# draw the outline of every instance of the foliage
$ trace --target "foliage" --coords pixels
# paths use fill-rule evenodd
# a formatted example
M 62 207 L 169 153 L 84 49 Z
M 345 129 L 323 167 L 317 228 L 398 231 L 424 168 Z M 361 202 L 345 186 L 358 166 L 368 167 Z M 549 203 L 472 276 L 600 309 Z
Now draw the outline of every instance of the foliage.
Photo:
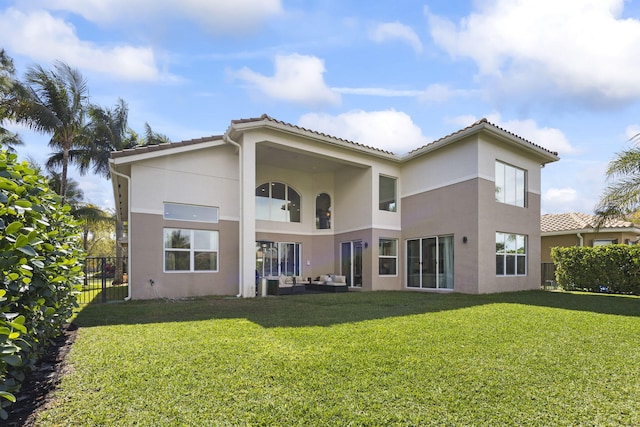
M 581 290 L 595 292 L 626 293 L 640 295 L 640 246 L 617 245 L 592 247 L 553 247 L 551 254 L 556 267 L 556 279 L 559 285 L 568 290 Z
M 631 215 L 640 208 L 640 145 L 640 134 L 634 136 L 631 140 L 635 145 L 616 154 L 614 158 L 609 164 L 606 173 L 607 177 L 610 182 L 602 195 L 598 204 L 595 209 L 596 213 L 600 218 L 600 225 L 610 218 L 621 218 Z
M 0 49 L 0 144 L 6 146 L 9 151 L 14 151 L 14 146 L 24 144 L 20 137 L 2 126 L 5 119 L 10 118 L 12 113 L 10 106 L 13 99 L 14 89 L 17 83 L 14 76 L 15 70 L 12 60 L 6 54 L 4 49 Z
M 638 357 L 637 332 L 640 328 L 640 298 L 538 291 L 485 295 L 440 294 L 407 292 L 357 292 L 248 299 L 203 298 L 184 301 L 160 301 L 86 305 L 74 321 L 81 329 L 69 357 L 73 368 L 62 380 L 53 405 L 38 417 L 38 426 L 79 425 L 158 426 L 430 426 L 524 426 L 635 425 L 640 424 L 640 361 Z
M 31 368 L 47 345 L 50 338 L 57 336 L 75 306 L 75 295 L 82 279 L 81 255 L 78 229 L 69 213 L 70 208 L 61 206 L 61 197 L 49 189 L 46 178 L 32 170 L 26 162 L 18 163 L 16 154 L 0 151 L 0 417 L 7 418 L 5 408 L 14 400 L 13 393 L 19 389 L 27 371 Z
M 25 125 L 32 130 L 46 134 L 51 134 L 49 145 L 54 151 L 46 164 L 51 168 L 61 166 L 61 191 L 63 202 L 65 198 L 69 164 L 78 161 L 77 153 L 83 151 L 89 142 L 87 136 L 86 112 L 88 107 L 88 93 L 87 82 L 77 70 L 62 62 L 56 62 L 52 70 L 46 70 L 39 65 L 30 68 L 25 77 L 25 83 L 20 85 L 24 90 L 14 96 L 16 100 L 11 106 L 12 110 L 12 119 Z

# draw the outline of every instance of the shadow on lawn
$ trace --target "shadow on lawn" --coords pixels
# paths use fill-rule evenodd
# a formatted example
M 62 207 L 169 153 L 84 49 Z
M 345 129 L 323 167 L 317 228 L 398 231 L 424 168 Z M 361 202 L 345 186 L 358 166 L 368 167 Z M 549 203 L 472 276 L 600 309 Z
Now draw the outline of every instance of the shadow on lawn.
M 199 298 L 188 300 L 169 300 L 137 301 L 115 304 L 88 305 L 80 311 L 74 321 L 79 327 L 125 324 L 137 324 L 193 321 L 215 319 L 244 319 L 265 327 L 289 327 L 322 326 L 393 317 L 461 309 L 481 305 L 510 303 L 624 316 L 640 316 L 640 298 L 600 294 L 586 294 L 534 291 L 481 295 L 423 293 L 411 292 L 381 292 L 353 292 L 338 294 L 319 294 L 247 299 L 225 298 Z

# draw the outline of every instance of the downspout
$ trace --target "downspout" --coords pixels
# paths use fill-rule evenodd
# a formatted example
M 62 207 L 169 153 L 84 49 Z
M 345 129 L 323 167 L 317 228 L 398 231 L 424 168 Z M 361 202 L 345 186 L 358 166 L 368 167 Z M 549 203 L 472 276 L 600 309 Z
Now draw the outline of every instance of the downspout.
M 238 149 L 239 159 L 239 179 L 240 195 L 239 199 L 240 203 L 239 210 L 239 220 L 240 218 L 239 227 L 239 278 L 238 293 L 235 298 L 241 298 L 244 281 L 243 256 L 244 239 L 242 222 L 243 220 L 243 201 L 244 197 L 242 193 L 243 189 L 243 170 L 242 147 L 240 144 L 230 138 L 227 130 L 223 137 L 224 141 L 233 145 Z
M 580 247 L 584 246 L 584 239 L 582 235 L 580 234 L 582 233 L 577 233 L 577 237 L 578 237 L 580 243 L 579 244 Z
M 131 270 L 132 266 L 131 257 L 131 242 L 130 231 L 129 227 L 131 226 L 131 215 L 130 202 L 128 202 L 127 217 L 127 258 L 128 260 L 127 265 L 128 269 L 127 292 L 127 297 L 123 300 L 128 301 L 131 299 Z M 113 175 L 124 178 L 127 182 L 127 193 L 130 200 L 131 197 L 131 184 L 130 177 L 114 170 L 111 163 L 109 165 L 110 173 Z

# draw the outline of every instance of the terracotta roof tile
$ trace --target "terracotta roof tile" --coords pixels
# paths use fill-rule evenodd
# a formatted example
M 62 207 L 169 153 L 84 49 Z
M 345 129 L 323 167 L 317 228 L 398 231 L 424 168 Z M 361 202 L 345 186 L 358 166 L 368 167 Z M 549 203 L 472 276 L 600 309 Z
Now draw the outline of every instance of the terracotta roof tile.
M 572 213 L 552 214 L 546 214 L 541 216 L 541 232 L 545 233 L 577 230 L 595 229 L 597 224 L 597 217 L 593 215 L 571 212 Z M 636 226 L 631 222 L 620 220 L 612 219 L 606 221 L 604 225 L 599 229 L 610 228 L 633 228 Z

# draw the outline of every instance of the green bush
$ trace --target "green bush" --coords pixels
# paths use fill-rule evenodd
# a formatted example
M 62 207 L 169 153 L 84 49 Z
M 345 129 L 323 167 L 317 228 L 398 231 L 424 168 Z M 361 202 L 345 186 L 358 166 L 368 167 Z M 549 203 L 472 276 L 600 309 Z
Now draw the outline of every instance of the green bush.
M 48 188 L 46 179 L 28 166 L 26 162 L 18 163 L 16 154 L 0 151 L 0 418 L 5 419 L 8 415 L 5 409 L 15 400 L 14 393 L 19 390 L 24 377 L 42 354 L 51 339 L 59 335 L 75 306 L 75 295 L 82 281 L 82 255 L 80 241 L 80 230 L 69 213 L 70 207 L 61 205 L 61 198 Z
M 616 245 L 594 247 L 556 247 L 552 249 L 552 257 L 556 267 L 556 280 L 563 289 L 570 290 L 581 290 L 595 292 L 608 292 L 640 295 L 640 246 Z

